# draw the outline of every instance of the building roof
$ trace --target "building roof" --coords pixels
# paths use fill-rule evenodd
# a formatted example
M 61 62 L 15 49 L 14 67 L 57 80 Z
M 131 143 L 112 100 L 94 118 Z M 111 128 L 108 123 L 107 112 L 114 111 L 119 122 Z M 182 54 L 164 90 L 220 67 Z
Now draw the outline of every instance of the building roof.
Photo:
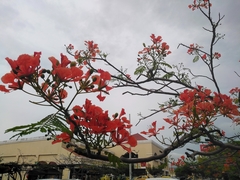
M 138 141 L 145 140 L 149 140 L 138 133 L 135 134 L 131 135 Z

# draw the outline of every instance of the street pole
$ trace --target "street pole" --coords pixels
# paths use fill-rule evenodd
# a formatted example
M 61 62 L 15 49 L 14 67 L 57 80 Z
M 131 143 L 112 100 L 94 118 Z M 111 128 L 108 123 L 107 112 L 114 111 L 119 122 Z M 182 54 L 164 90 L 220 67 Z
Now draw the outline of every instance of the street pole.
M 133 164 L 129 163 L 129 180 L 132 180 L 132 165 Z M 131 153 L 133 152 L 130 152 L 129 155 L 129 159 L 131 159 Z M 130 136 L 131 134 L 131 126 L 129 130 Z M 129 121 L 131 122 L 130 118 L 131 120 L 131 118 L 129 113 Z

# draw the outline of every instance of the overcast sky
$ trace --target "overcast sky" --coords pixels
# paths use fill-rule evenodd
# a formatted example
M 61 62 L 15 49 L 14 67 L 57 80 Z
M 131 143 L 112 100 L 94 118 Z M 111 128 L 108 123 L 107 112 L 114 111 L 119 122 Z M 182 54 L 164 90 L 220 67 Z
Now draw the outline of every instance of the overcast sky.
M 209 28 L 209 24 L 205 17 L 198 12 L 193 12 L 187 7 L 193 0 L 180 0 L 182 1 L 171 0 L 167 1 L 163 0 L 123 0 L 119 1 L 105 0 L 97 0 L 85 1 L 73 0 L 69 1 L 65 0 L 41 0 L 37 1 L 29 0 L 22 0 L 16 1 L 14 0 L 2 1 L 0 3 L 0 77 L 10 70 L 8 63 L 5 61 L 5 57 L 16 59 L 19 55 L 24 53 L 31 54 L 35 51 L 41 51 L 42 55 L 41 62 L 43 67 L 51 66 L 48 57 L 53 56 L 59 58 L 61 52 L 66 54 L 64 45 L 73 44 L 76 48 L 83 49 L 84 40 L 94 40 L 99 46 L 102 51 L 109 53 L 108 59 L 118 67 L 122 66 L 128 68 L 130 75 L 137 66 L 137 52 L 142 49 L 142 43 L 150 44 L 150 40 L 149 36 L 153 33 L 161 36 L 170 46 L 172 53 L 167 60 L 170 64 L 177 64 L 182 62 L 199 73 L 205 74 L 206 68 L 200 63 L 192 64 L 193 57 L 186 54 L 187 49 L 182 47 L 177 49 L 179 43 L 189 44 L 196 43 L 208 48 L 210 34 L 202 29 L 202 27 Z M 218 32 L 222 34 L 226 34 L 225 38 L 217 44 L 215 50 L 221 53 L 223 57 L 218 61 L 221 65 L 216 69 L 217 78 L 224 93 L 233 87 L 239 86 L 239 79 L 233 71 L 240 72 L 239 68 L 240 52 L 240 1 L 236 0 L 212 0 L 213 6 L 212 12 L 213 18 L 217 18 L 219 12 L 225 16 L 220 27 Z M 0 141 L 9 139 L 14 134 L 4 134 L 5 129 L 18 125 L 27 124 L 38 120 L 53 112 L 51 109 L 30 104 L 31 97 L 20 92 L 13 92 L 9 94 L 0 93 Z M 138 119 L 137 112 L 143 112 L 146 116 L 149 112 L 148 109 L 157 108 L 157 103 L 161 102 L 167 98 L 163 96 L 139 97 L 133 97 L 129 95 L 121 96 L 122 90 L 113 90 L 110 96 L 103 102 L 99 102 L 94 95 L 86 98 L 91 98 L 95 104 L 101 106 L 105 109 L 109 109 L 110 113 L 119 112 L 123 106 L 127 113 L 131 115 L 132 124 L 137 124 Z M 164 125 L 162 118 L 168 115 L 156 115 L 132 128 L 132 132 L 139 132 L 146 129 L 148 124 L 155 120 L 158 120 L 158 126 Z M 229 129 L 235 128 L 229 120 L 221 124 Z M 78 103 L 82 105 L 86 97 L 81 97 Z M 206 86 L 209 82 L 202 80 L 201 82 Z M 34 136 L 38 136 L 41 134 L 35 134 Z

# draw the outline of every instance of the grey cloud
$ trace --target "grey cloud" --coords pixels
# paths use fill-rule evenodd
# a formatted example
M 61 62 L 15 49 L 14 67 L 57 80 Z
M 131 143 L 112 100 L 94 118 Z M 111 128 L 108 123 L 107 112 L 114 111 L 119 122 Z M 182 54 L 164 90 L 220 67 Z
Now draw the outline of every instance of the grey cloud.
M 206 70 L 201 62 L 193 64 L 192 61 L 193 57 L 186 54 L 187 49 L 181 47 L 177 49 L 178 43 L 184 43 L 188 45 L 195 42 L 205 46 L 206 50 L 209 42 L 209 34 L 202 29 L 202 27 L 209 27 L 207 20 L 199 12 L 191 12 L 187 6 L 191 1 L 139 0 L 123 0 L 119 1 L 105 0 L 82 1 L 76 0 L 69 1 L 61 0 L 51 0 L 33 1 L 29 0 L 19 1 L 0 1 L 0 26 L 3 27 L 0 32 L 0 59 L 1 77 L 8 70 L 8 66 L 4 60 L 6 56 L 15 59 L 19 54 L 26 53 L 33 53 L 33 51 L 43 51 L 42 60 L 43 66 L 50 65 L 46 57 L 53 56 L 59 57 L 60 52 L 65 52 L 64 44 L 72 43 L 78 48 L 84 48 L 83 44 L 84 40 L 94 40 L 104 52 L 108 52 L 110 61 L 119 67 L 122 66 L 132 70 L 136 67 L 136 62 L 137 52 L 142 49 L 142 43 L 150 44 L 149 36 L 153 33 L 157 35 L 161 35 L 170 46 L 172 53 L 167 59 L 168 62 L 175 64 L 181 62 L 185 62 L 186 66 L 195 70 L 199 73 L 205 74 Z M 220 81 L 221 85 L 225 93 L 229 87 L 238 85 L 239 79 L 235 76 L 233 71 L 238 70 L 240 57 L 239 46 L 240 18 L 238 9 L 240 2 L 233 0 L 213 0 L 213 8 L 214 18 L 216 18 L 219 12 L 226 15 L 219 32 L 226 35 L 225 39 L 219 42 L 215 50 L 221 52 L 223 56 L 218 62 L 222 64 L 216 69 L 217 77 Z M 19 93 L 14 92 L 10 94 L 0 94 L 1 101 L 0 108 L 0 113 L 3 118 L 0 122 L 1 126 L 0 133 L 3 133 L 5 129 L 17 124 L 24 124 L 34 120 L 38 120 L 51 111 L 34 106 L 27 101 L 32 98 L 28 96 L 19 97 Z M 137 113 L 141 111 L 145 115 L 149 113 L 149 109 L 157 108 L 157 103 L 156 98 L 160 102 L 168 97 L 133 97 L 128 95 L 124 96 L 121 95 L 122 90 L 114 90 L 104 103 L 93 100 L 98 105 L 114 113 L 119 111 L 122 107 L 126 107 L 126 112 L 131 114 L 134 125 L 138 120 Z M 160 121 L 167 115 L 160 114 L 145 121 L 141 122 L 139 126 L 133 128 L 133 132 L 138 132 L 144 130 L 153 120 L 158 120 L 159 125 L 164 122 Z M 37 112 L 28 117 L 28 110 Z M 0 140 L 5 140 L 9 135 L 0 136 Z M 208 85 L 209 81 L 201 80 L 200 82 Z M 78 101 L 80 105 L 83 104 L 82 97 Z M 170 136 L 171 131 L 167 131 L 165 136 Z M 15 103 L 20 101 L 22 106 L 17 106 Z M 97 95 L 92 95 L 93 99 Z M 232 77 L 232 81 L 228 80 Z

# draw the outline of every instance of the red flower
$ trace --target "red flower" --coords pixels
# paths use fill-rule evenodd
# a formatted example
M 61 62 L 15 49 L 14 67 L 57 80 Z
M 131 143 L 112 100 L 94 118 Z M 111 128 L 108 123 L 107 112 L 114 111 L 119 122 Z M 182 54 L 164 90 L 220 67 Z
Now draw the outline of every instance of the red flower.
M 75 115 L 78 116 L 83 117 L 84 115 L 83 108 L 81 106 L 77 105 L 72 108 L 72 109 Z M 87 101 L 87 100 L 86 99 L 86 101 Z
M 185 91 L 184 89 L 184 92 L 180 94 L 179 99 L 185 103 L 188 103 L 193 101 L 197 92 L 196 90 L 190 90 L 186 89 Z
M 82 66 L 78 67 L 71 67 L 71 80 L 75 82 L 76 82 L 80 81 L 83 77 L 83 75 Z
M 54 57 L 49 57 L 49 59 L 52 63 L 52 67 L 53 69 L 52 74 L 56 75 L 60 80 L 64 82 L 69 81 L 75 81 L 73 82 L 80 81 L 83 77 L 83 75 L 82 66 L 78 67 L 75 66 L 75 63 L 71 63 L 71 62 L 66 56 L 61 53 L 61 63 Z M 71 67 L 67 67 L 70 63 Z
M 67 48 L 70 50 L 73 50 L 74 48 L 75 47 L 71 44 L 69 44 Z
M 213 5 L 210 3 L 209 4 L 209 0 L 198 1 L 198 2 L 195 0 L 193 2 L 193 4 L 187 6 L 191 9 L 193 10 L 191 11 L 193 11 L 199 8 L 206 8 L 207 9 Z
M 10 92 L 10 90 L 9 89 L 5 89 L 7 88 L 3 85 L 0 85 L 0 91 L 5 92 Z
M 110 134 L 111 137 L 116 144 L 116 145 L 120 145 L 125 149 L 129 151 L 131 149 L 122 144 L 128 144 L 131 146 L 136 146 L 136 140 L 134 137 L 130 136 L 129 132 L 127 131 L 131 126 L 130 121 L 125 117 L 125 113 L 124 109 L 122 109 L 119 115 L 115 114 L 112 120 L 110 119 L 108 115 L 108 111 L 103 111 L 101 107 L 92 104 L 90 100 L 86 99 L 85 103 L 83 107 L 79 106 L 74 106 L 73 109 L 74 114 L 70 117 L 72 117 L 71 121 L 68 121 L 70 125 L 71 130 L 74 130 L 76 125 L 81 126 L 85 128 L 87 133 L 90 134 Z M 75 125 L 73 123 L 73 119 L 75 121 Z
M 162 37 L 161 36 L 157 36 L 157 38 L 153 33 L 150 37 L 153 43 L 156 44 L 161 42 L 162 41 Z
M 166 42 L 163 42 L 162 45 L 162 49 L 164 50 L 168 50 L 169 48 L 169 44 L 168 46 Z
M 49 59 L 52 63 L 53 70 L 54 69 L 58 67 L 66 67 L 72 62 L 66 57 L 68 56 L 62 54 L 62 53 L 60 54 L 61 58 L 61 63 L 58 61 L 60 60 L 58 60 L 54 57 L 49 57 Z
M 101 93 L 97 95 L 97 97 L 100 101 L 104 101 L 106 97 L 107 96 L 102 96 L 102 92 L 99 92 Z
M 164 118 L 164 120 L 172 126 L 173 126 L 178 130 L 182 132 L 191 130 L 191 128 L 197 128 L 203 125 L 205 126 L 214 124 L 214 116 L 219 115 L 225 116 L 233 120 L 234 123 L 238 123 L 237 117 L 239 117 L 240 113 L 238 109 L 238 106 L 234 104 L 234 99 L 232 99 L 228 96 L 224 94 L 220 94 L 215 92 L 213 94 L 210 89 L 205 89 L 201 86 L 198 86 L 198 89 L 190 90 L 184 90 L 184 92 L 180 94 L 179 99 L 184 103 L 177 109 L 171 112 L 175 115 L 171 118 Z M 239 89 L 231 90 L 232 94 Z M 149 132 L 143 132 L 146 134 Z
M 132 79 L 131 78 L 130 74 L 126 74 L 126 76 L 128 79 Z
M 61 99 L 65 99 L 66 98 L 68 94 L 66 90 L 64 89 L 60 89 L 59 91 L 59 95 Z
M 44 97 L 46 101 L 51 101 L 57 103 L 59 103 L 61 99 L 61 102 L 63 102 L 62 100 L 66 98 L 68 94 L 66 90 L 62 89 L 57 90 L 53 87 L 55 86 L 50 86 L 46 83 L 42 83 L 42 90 L 45 94 L 45 96 Z
M 99 134 L 106 134 L 106 133 L 114 131 L 119 125 L 120 124 L 116 121 L 112 121 L 109 119 L 108 112 L 106 111 L 104 111 L 98 106 L 93 105 L 90 100 L 86 99 L 85 104 L 83 107 L 78 106 L 74 106 L 73 109 L 74 114 L 79 120 L 79 124 L 87 128 L 88 128 L 90 133 Z
M 152 127 L 146 132 L 147 131 L 142 131 L 141 133 L 146 135 L 150 135 L 147 137 L 156 136 L 158 134 L 159 134 L 160 129 L 161 130 L 164 130 L 165 127 L 163 126 L 160 128 L 156 129 L 156 122 L 155 120 L 152 124 Z
M 7 57 L 6 59 L 10 65 L 14 74 L 16 74 L 17 77 L 22 78 L 33 74 L 37 71 L 40 64 L 40 57 L 41 53 L 40 52 L 38 53 L 35 52 L 33 56 L 27 54 L 23 54 L 19 56 L 17 60 L 13 60 Z
M 61 66 L 64 67 L 68 66 L 71 62 L 67 57 L 68 56 L 62 54 L 62 53 L 60 54 L 61 58 Z
M 163 42 L 161 45 L 161 54 L 163 54 L 165 56 L 171 54 L 171 51 L 167 51 L 169 50 L 169 44 L 168 46 L 166 42 Z
M 70 81 L 72 77 L 72 72 L 70 68 L 64 67 L 57 67 L 54 71 L 53 73 L 57 75 L 61 81 Z
M 213 58 L 218 59 L 221 57 L 221 54 L 217 52 L 216 53 L 215 51 L 214 56 Z
M 98 69 L 98 71 L 100 74 L 100 78 L 106 81 L 111 80 L 111 74 L 107 71 L 101 70 L 103 69 Z
M 131 152 L 131 148 L 124 145 L 125 144 L 127 143 L 128 144 L 132 147 L 135 147 L 137 145 L 137 141 L 136 140 L 133 136 L 130 136 L 129 132 L 125 129 L 121 129 L 118 131 L 114 131 L 116 132 L 111 133 L 111 138 L 112 136 L 113 142 L 114 142 L 118 145 L 119 145 L 124 149 L 129 152 Z
M 206 60 L 207 56 L 206 54 L 202 55 L 201 59 L 202 58 L 204 60 Z
M 91 57 L 94 57 L 92 58 L 96 57 L 96 54 L 100 52 L 99 47 L 98 49 L 98 44 L 96 44 L 92 41 L 85 41 L 85 44 L 87 47 Z
M 222 130 L 221 132 L 222 136 L 225 136 L 226 134 L 226 132 Z
M 193 54 L 193 53 L 195 49 L 194 44 L 190 44 L 189 48 L 187 52 L 189 54 Z
M 62 133 L 61 134 L 56 136 L 54 141 L 51 143 L 54 144 L 60 142 L 70 142 L 71 140 L 71 136 L 67 133 L 64 132 Z
M 240 93 L 240 88 L 236 87 L 232 89 L 228 92 L 231 94 L 238 93 L 236 94 Z
M 111 80 L 111 74 L 109 72 L 105 71 L 104 72 L 101 68 L 100 70 L 99 68 L 98 73 L 100 73 L 100 75 L 93 75 L 92 78 L 92 82 L 93 80 L 92 84 L 95 84 L 99 87 L 95 88 L 91 88 L 90 91 L 94 92 L 95 91 L 100 91 L 100 94 L 96 96 L 98 97 L 97 98 L 101 101 L 105 101 L 103 100 L 107 97 L 103 96 L 102 97 L 102 92 L 107 93 L 113 88 L 107 85 L 109 80 Z M 105 87 L 105 91 L 104 89 Z M 87 88 L 86 90 L 88 90 Z
M 0 91 L 6 92 L 10 92 L 11 89 L 13 90 L 22 89 L 24 84 L 24 82 L 17 77 L 13 72 L 9 72 L 11 73 L 7 73 L 3 76 L 2 77 L 1 79 L 4 84 L 8 84 L 8 88 L 10 88 L 10 89 L 6 89 L 6 87 L 2 85 L 1 86 Z

